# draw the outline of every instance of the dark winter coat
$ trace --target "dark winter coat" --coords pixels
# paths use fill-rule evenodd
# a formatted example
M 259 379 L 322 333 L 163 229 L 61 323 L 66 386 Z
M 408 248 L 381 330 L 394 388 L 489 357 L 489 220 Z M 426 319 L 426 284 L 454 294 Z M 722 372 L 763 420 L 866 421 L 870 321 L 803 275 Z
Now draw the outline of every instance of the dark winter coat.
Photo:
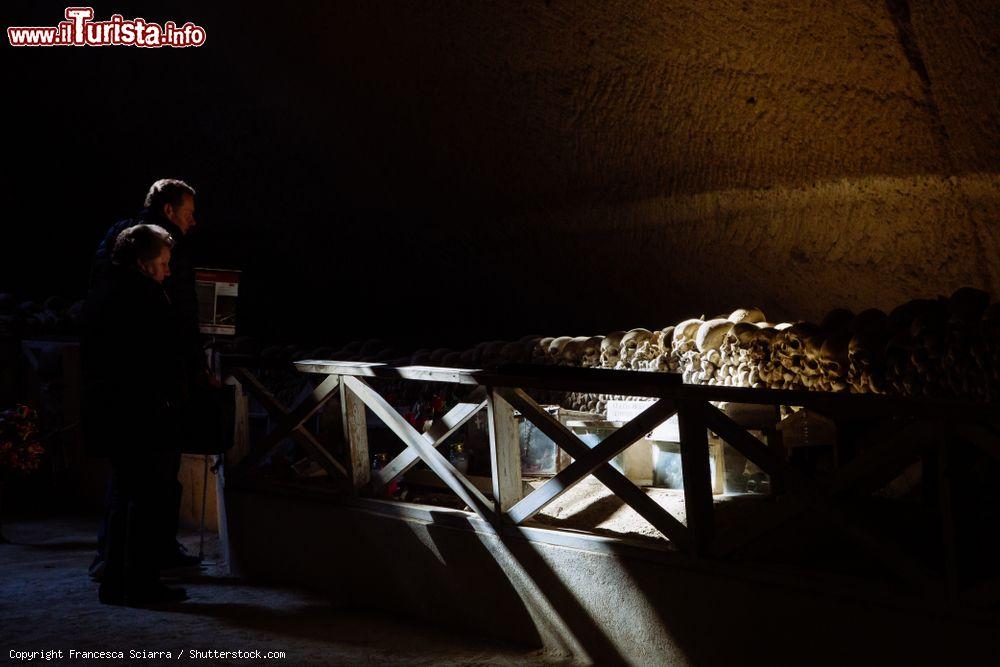
M 132 267 L 120 267 L 109 264 L 93 284 L 85 304 L 81 344 L 84 377 L 83 398 L 83 425 L 89 454 L 98 456 L 107 455 L 131 447 L 164 448 L 171 446 L 163 437 L 171 410 L 186 396 L 187 386 L 182 361 L 183 353 L 175 334 L 175 315 L 168 297 L 161 285 Z
M 193 381 L 206 365 L 202 350 L 199 328 L 199 317 L 194 262 L 189 241 L 178 227 L 165 218 L 145 209 L 137 217 L 119 221 L 108 230 L 97 249 L 91 273 L 91 288 L 106 276 L 111 266 L 111 254 L 115 240 L 122 231 L 137 224 L 154 224 L 162 227 L 173 237 L 175 244 L 171 252 L 170 275 L 163 283 L 163 288 L 170 300 L 174 314 L 174 331 L 183 354 L 184 367 L 189 379 Z

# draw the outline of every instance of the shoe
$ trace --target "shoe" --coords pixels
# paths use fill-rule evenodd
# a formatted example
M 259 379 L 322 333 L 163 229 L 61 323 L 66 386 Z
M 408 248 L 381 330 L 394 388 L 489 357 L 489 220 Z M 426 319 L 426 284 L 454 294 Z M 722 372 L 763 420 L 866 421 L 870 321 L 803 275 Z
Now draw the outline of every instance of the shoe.
M 136 589 L 132 588 L 126 593 L 124 604 L 131 607 L 143 607 L 161 604 L 177 603 L 189 599 L 184 588 L 170 587 L 158 582 Z
M 182 545 L 177 545 L 176 549 L 168 551 L 160 555 L 157 564 L 158 568 L 162 570 L 189 567 L 200 565 L 201 559 L 197 556 L 188 554 Z

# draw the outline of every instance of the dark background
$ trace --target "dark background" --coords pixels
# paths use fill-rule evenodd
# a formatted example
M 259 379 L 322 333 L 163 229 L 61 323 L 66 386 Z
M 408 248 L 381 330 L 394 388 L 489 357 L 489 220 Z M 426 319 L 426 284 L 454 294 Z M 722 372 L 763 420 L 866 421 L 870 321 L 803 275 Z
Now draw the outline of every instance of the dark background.
M 198 189 L 197 254 L 201 265 L 243 269 L 239 318 L 242 332 L 275 341 L 326 344 L 373 337 L 415 345 L 454 346 L 525 335 L 589 335 L 641 326 L 659 328 L 684 318 L 758 305 L 775 321 L 821 316 L 829 307 L 891 307 L 908 298 L 945 294 L 965 283 L 992 290 L 998 279 L 997 231 L 1000 112 L 996 104 L 1000 10 L 975 3 L 870 3 L 850 9 L 835 1 L 815 8 L 792 2 L 658 0 L 654 2 L 440 2 L 171 3 L 99 2 L 95 15 L 196 22 L 208 31 L 204 47 L 183 49 L 0 47 L 4 115 L 3 234 L 0 244 L 0 290 L 39 301 L 52 294 L 82 297 L 92 249 L 111 222 L 136 212 L 151 181 L 165 176 L 185 179 Z M 56 25 L 66 5 L 58 2 L 8 2 L 0 7 L 3 25 Z
M 113 11 L 158 22 L 191 20 L 207 29 L 207 45 L 189 49 L 85 48 L 3 49 L 7 118 L 4 236 L 0 252 L 0 290 L 38 300 L 52 294 L 83 297 L 91 253 L 110 222 L 136 213 L 151 182 L 159 177 L 180 177 L 198 189 L 196 243 L 199 265 L 242 269 L 240 330 L 266 339 L 326 342 L 373 337 L 411 342 L 473 342 L 480 336 L 527 333 L 499 283 L 502 272 L 516 269 L 465 255 L 462 236 L 478 230 L 468 211 L 488 206 L 494 212 L 516 204 L 455 169 L 443 176 L 428 163 L 434 156 L 398 139 L 408 111 L 354 78 L 352 59 L 372 55 L 362 44 L 343 46 L 324 60 L 315 51 L 324 34 L 314 12 L 298 13 L 294 6 L 256 12 L 249 3 L 220 7 L 212 3 L 97 4 L 95 17 L 105 20 Z M 31 2 L 4 6 L 5 25 L 55 25 L 65 4 Z

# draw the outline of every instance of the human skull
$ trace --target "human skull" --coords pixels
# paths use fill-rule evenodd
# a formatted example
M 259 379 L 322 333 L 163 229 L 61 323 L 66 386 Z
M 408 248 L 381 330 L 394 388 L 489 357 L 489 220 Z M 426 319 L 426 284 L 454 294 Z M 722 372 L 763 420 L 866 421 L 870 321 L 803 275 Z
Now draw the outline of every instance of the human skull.
M 562 349 L 561 353 L 557 360 L 560 365 L 571 366 L 580 366 L 584 350 L 584 344 L 590 339 L 585 336 L 572 338 Z
M 520 363 L 527 362 L 530 357 L 530 353 L 535 341 L 522 341 L 507 342 L 499 351 L 499 360 L 503 363 Z
M 642 328 L 638 328 L 629 331 L 622 337 L 620 345 L 620 354 L 619 365 L 628 368 L 633 368 L 632 363 L 640 347 L 648 342 L 652 338 L 652 334 L 649 330 Z
M 802 373 L 808 377 L 819 375 L 821 371 L 820 366 L 820 356 L 823 343 L 828 334 L 821 330 L 811 335 L 807 336 L 802 339 L 803 344 L 802 351 Z
M 601 353 L 601 345 L 603 341 L 603 336 L 595 336 L 586 338 L 581 345 L 580 360 L 580 365 L 584 367 L 594 367 L 600 365 Z
M 955 291 L 948 300 L 948 312 L 951 321 L 956 322 L 971 323 L 978 322 L 990 304 L 990 297 L 987 292 L 971 287 L 962 287 Z
M 735 324 L 726 334 L 723 340 L 722 349 L 736 364 L 746 359 L 753 339 L 760 331 L 754 324 L 743 322 Z
M 655 333 L 655 338 L 656 346 L 660 349 L 661 353 L 669 352 L 672 348 L 673 333 L 676 328 L 673 326 L 669 326 Z
M 699 352 L 703 354 L 711 350 L 717 350 L 721 347 L 723 340 L 726 335 L 733 327 L 734 323 L 728 319 L 719 318 L 707 321 L 700 325 L 695 335 L 695 344 Z
M 807 322 L 800 322 L 782 330 L 778 340 L 778 346 L 783 353 L 787 356 L 791 356 L 801 354 L 805 346 L 806 339 L 820 333 L 820 329 L 817 325 Z
M 459 351 L 459 363 L 455 365 L 467 368 L 475 368 L 479 365 L 475 358 L 475 349 L 468 349 L 463 351 Z M 443 355 L 440 357 L 433 356 L 437 353 L 432 353 L 431 358 L 426 362 L 430 365 L 443 365 Z
M 555 337 L 543 337 L 536 342 L 531 353 L 532 363 L 546 363 L 548 359 L 548 349 Z
M 564 348 L 573 340 L 573 337 L 567 336 L 561 336 L 553 339 L 550 343 L 547 350 L 547 355 L 548 363 L 554 364 L 559 362 L 562 357 Z
M 911 352 L 911 357 L 921 376 L 926 376 L 930 367 L 936 366 L 946 351 L 948 331 L 948 325 L 942 314 L 935 312 L 920 315 L 911 322 L 910 333 L 914 346 Z
M 608 334 L 602 339 L 600 347 L 600 365 L 604 368 L 614 368 L 619 361 L 621 340 L 625 333 L 624 331 L 616 331 Z
M 444 357 L 453 351 L 453 350 L 446 348 L 439 348 L 432 351 L 428 356 L 428 363 L 431 365 L 442 365 Z
M 821 334 L 819 326 L 806 322 L 799 322 L 785 329 L 778 335 L 774 351 L 779 362 L 787 369 L 800 368 L 802 363 L 803 352 L 807 338 Z
M 507 343 L 504 341 L 491 341 L 481 344 L 476 348 L 477 362 L 481 365 L 489 365 L 494 364 L 500 360 L 501 351 Z
M 673 334 L 672 345 L 674 352 L 679 355 L 696 347 L 695 339 L 698 329 L 704 322 L 701 318 L 693 318 L 684 321 L 675 326 Z
M 658 348 L 658 356 L 648 365 L 650 370 L 662 372 L 668 372 L 677 370 L 677 362 L 673 354 L 673 347 L 672 343 L 675 326 L 669 326 L 654 334 L 657 348 Z
M 940 319 L 947 319 L 947 301 L 940 299 L 914 299 L 899 306 L 892 310 L 887 318 L 894 329 L 909 327 L 913 321 L 919 318 Z
M 772 349 L 780 331 L 774 327 L 764 327 L 758 329 L 757 333 L 749 335 L 749 357 L 753 360 L 759 362 L 767 361 L 770 362 Z
M 848 332 L 838 332 L 828 337 L 823 343 L 820 354 L 820 364 L 825 381 L 833 391 L 844 391 L 847 387 L 847 374 L 850 362 L 849 357 L 849 346 L 852 335 Z
M 745 309 L 741 308 L 729 314 L 727 319 L 734 324 L 741 323 L 747 323 L 751 324 L 765 321 L 765 317 L 762 311 L 756 308 Z
M 888 328 L 888 317 L 885 312 L 878 309 L 867 309 L 857 314 L 849 325 L 849 329 L 854 333 L 858 333 L 870 331 L 880 331 Z
M 725 339 L 729 344 L 737 348 L 747 350 L 761 329 L 750 323 L 741 322 L 735 324 L 727 333 Z
M 848 346 L 849 369 L 847 379 L 853 390 L 858 393 L 872 392 L 877 393 L 884 393 L 884 384 L 883 373 L 879 371 L 886 341 L 882 332 L 870 330 L 869 331 L 856 333 L 851 337 Z

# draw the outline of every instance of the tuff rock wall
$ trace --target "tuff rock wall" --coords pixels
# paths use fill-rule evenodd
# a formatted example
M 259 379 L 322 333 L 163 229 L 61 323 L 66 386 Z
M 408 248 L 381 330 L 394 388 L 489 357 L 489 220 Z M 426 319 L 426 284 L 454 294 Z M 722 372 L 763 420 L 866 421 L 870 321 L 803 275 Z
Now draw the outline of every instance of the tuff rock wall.
M 1000 5 L 973 1 L 883 2 L 696 0 L 550 2 L 323 7 L 298 18 L 330 37 L 313 45 L 308 77 L 290 71 L 273 85 L 319 102 L 301 107 L 305 127 L 316 127 L 326 113 L 341 118 L 344 90 L 358 106 L 356 113 L 377 121 L 378 132 L 356 125 L 355 151 L 379 157 L 359 164 L 356 187 L 384 200 L 411 198 L 417 189 L 436 199 L 450 196 L 471 231 L 454 222 L 452 232 L 481 256 L 519 266 L 497 272 L 513 289 L 547 286 L 597 295 L 617 318 L 646 319 L 756 305 L 778 319 L 819 318 L 832 306 L 889 308 L 910 298 L 946 294 L 965 284 L 1000 293 L 1000 87 Z

